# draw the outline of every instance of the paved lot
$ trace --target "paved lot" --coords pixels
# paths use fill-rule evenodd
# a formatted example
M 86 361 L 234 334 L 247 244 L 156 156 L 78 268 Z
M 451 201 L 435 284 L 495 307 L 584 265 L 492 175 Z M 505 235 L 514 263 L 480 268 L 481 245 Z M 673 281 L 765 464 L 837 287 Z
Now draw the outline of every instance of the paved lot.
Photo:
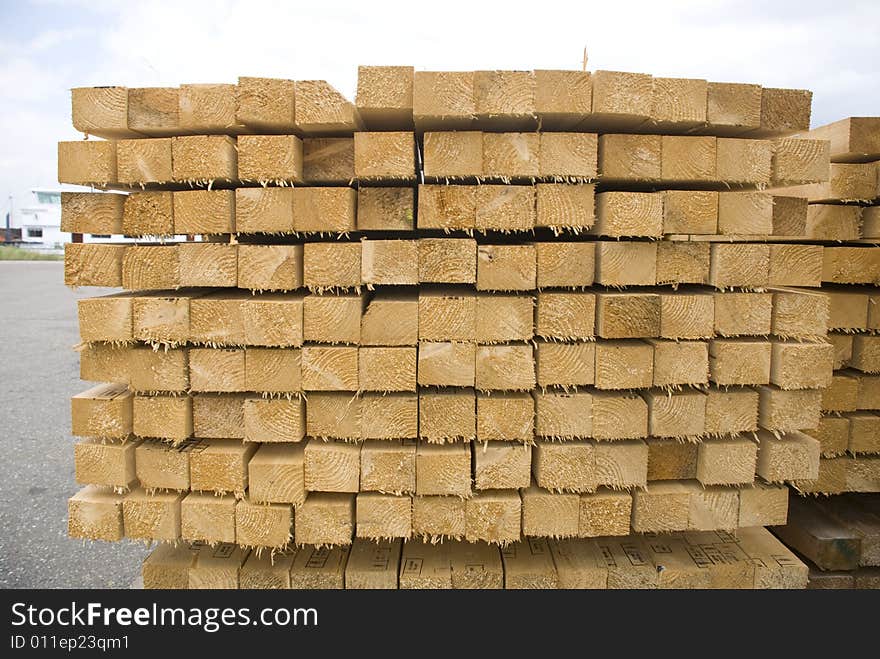
M 66 537 L 67 500 L 78 488 L 74 480 L 73 457 L 74 438 L 70 435 L 69 397 L 88 387 L 78 379 L 78 357 L 72 348 L 78 341 L 76 299 L 108 292 L 94 287 L 73 292 L 63 286 L 63 266 L 61 262 L 0 262 L 0 426 L 3 458 L 0 462 L 0 588 L 130 587 L 139 574 L 141 561 L 147 552 L 145 545 L 132 543 L 86 543 Z

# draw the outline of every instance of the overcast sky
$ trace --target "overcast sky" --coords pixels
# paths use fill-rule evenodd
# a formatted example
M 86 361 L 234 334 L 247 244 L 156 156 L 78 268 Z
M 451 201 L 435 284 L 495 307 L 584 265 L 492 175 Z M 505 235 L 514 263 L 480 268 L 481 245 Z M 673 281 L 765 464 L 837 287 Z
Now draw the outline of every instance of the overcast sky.
M 203 2 L 152 0 L 0 0 L 0 140 L 0 192 L 3 202 L 14 193 L 17 207 L 28 202 L 30 187 L 56 186 L 56 141 L 78 137 L 70 125 L 70 87 L 98 85 L 160 86 L 199 82 L 233 82 L 241 75 L 327 80 L 351 98 L 355 96 L 357 64 L 408 64 L 424 70 L 580 68 L 584 46 L 589 51 L 588 69 L 609 69 L 814 90 L 813 126 L 851 115 L 880 115 L 880 3 L 876 0 L 747 0 L 691 0 L 539 2 L 412 2 L 357 1 L 261 2 L 254 0 Z

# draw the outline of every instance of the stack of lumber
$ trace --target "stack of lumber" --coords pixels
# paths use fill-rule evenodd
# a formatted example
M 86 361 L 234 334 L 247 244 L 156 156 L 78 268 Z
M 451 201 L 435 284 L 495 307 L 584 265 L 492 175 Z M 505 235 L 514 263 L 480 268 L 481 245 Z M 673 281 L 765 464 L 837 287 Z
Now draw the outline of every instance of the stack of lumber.
M 846 494 L 819 500 L 800 498 L 792 499 L 787 525 L 773 528 L 773 532 L 809 566 L 809 588 L 851 588 L 880 589 L 880 494 Z
M 822 398 L 823 415 L 813 436 L 821 442 L 820 479 L 796 484 L 804 493 L 880 492 L 880 335 L 880 307 L 880 279 L 875 271 L 874 245 L 880 243 L 880 117 L 852 117 L 812 130 L 804 136 L 808 139 L 826 139 L 830 141 L 831 175 L 827 182 L 785 190 L 786 194 L 796 194 L 808 200 L 808 227 L 816 238 L 835 242 L 835 246 L 826 246 L 824 255 L 822 292 L 829 298 L 828 322 L 829 338 L 834 347 L 834 375 Z
M 834 347 L 827 339 L 828 300 L 817 288 L 840 279 L 839 268 L 880 282 L 880 247 L 858 246 L 859 260 L 810 239 L 810 205 L 786 186 L 822 184 L 829 178 L 829 141 L 787 136 L 809 129 L 810 92 L 602 71 L 415 72 L 409 67 L 361 67 L 356 105 L 322 82 L 240 78 L 237 85 L 192 85 L 159 89 L 94 88 L 73 90 L 73 126 L 99 138 L 59 144 L 59 181 L 96 188 L 63 195 L 63 224 L 70 232 L 144 237 L 143 243 L 71 243 L 64 254 L 67 285 L 122 287 L 123 292 L 80 302 L 81 378 L 98 384 L 72 400 L 77 480 L 86 486 L 70 500 L 69 531 L 77 538 L 166 542 L 150 560 L 183 566 L 175 585 L 194 583 L 190 570 L 223 559 L 242 567 L 282 551 L 290 584 L 303 551 L 321 551 L 340 576 L 344 562 L 380 547 L 395 583 L 403 583 L 407 552 L 422 552 L 445 573 L 471 551 L 505 562 L 505 584 L 526 548 L 540 548 L 548 585 L 563 582 L 560 555 L 580 565 L 602 545 L 582 539 L 615 537 L 620 557 L 636 545 L 654 574 L 662 552 L 634 533 L 668 533 L 678 563 L 705 534 L 785 523 L 789 484 L 819 479 L 820 442 L 810 436 L 819 426 L 824 387 L 831 383 Z M 737 535 L 739 555 L 778 551 L 762 530 Z M 443 550 L 421 544 L 446 539 Z
M 160 544 L 143 563 L 144 588 L 307 589 L 560 589 L 791 589 L 807 587 L 807 567 L 765 528 L 748 528 L 734 536 L 724 532 L 694 532 L 595 539 L 554 539 L 532 538 L 500 548 L 494 544 L 450 541 L 440 544 L 395 539 L 376 541 L 356 539 L 351 546 L 323 547 L 292 547 L 271 556 L 230 544 L 183 543 L 179 545 Z

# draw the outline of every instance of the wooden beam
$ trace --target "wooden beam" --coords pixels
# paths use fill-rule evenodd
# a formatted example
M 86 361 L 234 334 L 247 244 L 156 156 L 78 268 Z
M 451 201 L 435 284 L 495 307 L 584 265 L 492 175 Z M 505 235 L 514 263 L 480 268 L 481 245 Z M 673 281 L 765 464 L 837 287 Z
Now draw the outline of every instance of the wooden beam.
M 181 538 L 180 503 L 185 494 L 177 492 L 159 492 L 151 494 L 139 488 L 127 493 L 122 503 L 123 519 L 126 538 L 153 541 L 177 541 Z
M 237 233 L 290 233 L 294 231 L 293 203 L 293 189 L 285 187 L 259 187 L 255 188 L 236 188 L 235 193 L 235 228 Z
M 614 237 L 639 236 L 660 237 L 663 232 L 663 197 L 662 193 L 638 192 L 601 192 L 596 195 L 596 222 L 590 232 L 598 235 Z
M 476 341 L 481 344 L 490 344 L 514 341 L 530 341 L 534 334 L 534 308 L 535 300 L 532 296 L 478 293 L 476 300 Z
M 133 137 L 137 135 L 128 125 L 128 91 L 126 87 L 109 86 L 105 87 L 90 87 L 72 88 L 71 93 L 72 122 L 75 129 L 87 135 L 92 135 L 108 139 Z
M 303 284 L 303 245 L 259 245 L 241 244 L 238 249 L 238 287 L 257 291 L 274 290 L 288 291 L 300 288 Z
M 356 107 L 368 130 L 399 130 L 413 128 L 413 102 L 414 68 L 407 66 L 362 66 L 358 67 Z
M 584 538 L 629 535 L 633 500 L 631 493 L 624 491 L 615 491 L 602 487 L 593 492 L 580 494 L 578 536 Z
M 605 133 L 619 128 L 633 128 L 646 122 L 650 117 L 653 100 L 653 89 L 652 76 L 645 74 L 599 70 L 592 74 L 592 114 L 579 128 L 596 128 Z
M 473 451 L 474 471 L 474 487 L 478 490 L 501 489 L 513 489 L 528 488 L 531 480 L 531 462 L 532 450 L 530 445 L 511 442 L 493 442 L 475 446 Z
M 63 231 L 76 233 L 111 234 L 121 234 L 123 207 L 126 196 L 121 194 L 111 193 L 79 192 L 61 192 L 61 227 Z
M 771 141 L 759 139 L 718 138 L 716 145 L 716 155 L 715 176 L 717 180 L 736 185 L 754 186 L 760 189 L 770 185 L 771 179 L 773 145 Z
M 745 335 L 755 335 L 760 336 L 769 334 L 771 330 L 773 296 L 768 293 L 757 293 L 725 291 L 714 293 L 714 324 L 716 334 L 726 337 Z
M 351 392 L 337 391 L 311 392 L 308 396 L 306 423 L 306 435 L 311 437 L 332 439 L 361 439 L 361 398 Z
M 116 182 L 129 185 L 162 184 L 173 180 L 172 167 L 172 138 L 154 138 L 147 139 L 119 140 L 116 144 L 116 155 L 117 169 Z
M 229 544 L 222 544 L 215 547 L 203 546 L 198 549 L 193 559 L 193 563 L 188 573 L 187 589 L 237 589 L 240 584 L 239 575 L 242 567 L 251 551 Z
M 536 374 L 536 381 L 539 386 L 544 387 L 557 385 L 562 387 L 591 385 L 595 383 L 596 363 L 596 343 L 588 341 L 575 343 L 560 343 L 544 341 L 539 341 L 536 346 L 535 360 Z
M 130 386 L 133 391 L 140 392 L 186 392 L 189 388 L 189 375 L 188 356 L 186 350 L 180 349 L 155 350 L 151 347 L 133 347 L 129 353 L 130 381 Z
M 234 138 L 222 135 L 212 136 L 181 136 L 172 138 L 172 172 L 174 181 L 197 184 L 204 184 L 217 181 L 228 182 L 236 180 L 238 176 L 236 142 Z
M 477 249 L 476 240 L 463 238 L 420 238 L 418 242 L 419 270 L 419 283 L 472 284 L 476 283 L 477 261 Z
M 424 176 L 429 179 L 448 182 L 449 179 L 479 179 L 484 175 L 483 156 L 483 134 L 478 131 L 446 131 L 444 132 L 428 132 L 424 134 L 423 142 Z
M 58 142 L 58 179 L 60 183 L 65 183 L 81 185 L 93 185 L 100 187 L 117 182 L 117 164 L 116 143 L 112 141 L 71 141 L 73 142 Z
M 123 208 L 121 230 L 125 235 L 140 236 L 144 235 L 165 236 L 174 235 L 173 193 L 161 191 L 146 191 L 133 193 L 126 196 Z
M 708 383 L 709 362 L 708 357 L 708 343 L 700 341 L 678 341 L 650 339 L 646 342 L 653 347 L 653 385 L 660 387 L 688 384 L 692 385 Z
M 665 181 L 673 181 L 679 183 L 698 183 L 716 180 L 717 144 L 718 138 L 710 136 L 680 136 L 664 135 L 661 139 L 661 178 Z
M 580 496 L 575 493 L 563 493 L 551 492 L 533 485 L 522 490 L 522 536 L 561 538 L 577 537 L 579 528 L 579 518 Z
M 648 434 L 653 436 L 668 437 L 695 437 L 701 435 L 705 432 L 705 417 L 706 397 L 701 391 L 694 391 L 668 392 L 661 390 L 652 389 L 641 394 L 648 404 Z
M 764 87 L 762 91 L 761 104 L 761 130 L 778 134 L 788 134 L 809 129 L 811 110 L 812 92 L 805 90 L 774 88 Z
M 779 139 L 774 142 L 774 150 L 772 162 L 772 178 L 771 182 L 774 187 L 804 185 L 826 181 L 830 179 L 830 142 L 823 140 L 795 139 Z M 797 194 L 798 190 L 790 190 L 797 196 L 803 196 Z
M 132 88 L 128 89 L 127 120 L 129 129 L 138 133 L 157 136 L 178 134 L 180 130 L 179 113 L 179 88 L 167 88 L 153 87 L 151 88 Z
M 737 133 L 759 128 L 761 120 L 761 105 L 762 95 L 760 86 L 749 84 L 709 82 L 707 86 L 707 121 L 714 127 Z
M 136 481 L 135 464 L 135 450 L 141 441 L 118 441 L 89 438 L 74 444 L 74 458 L 75 476 L 77 483 L 128 489 Z
M 402 543 L 400 539 L 389 541 L 371 541 L 358 539 L 353 542 L 345 569 L 345 589 L 398 589 L 398 576 Z
M 769 273 L 769 257 L 770 253 L 768 245 L 758 244 L 713 243 L 710 248 L 711 254 L 709 283 L 713 286 L 720 289 L 736 287 L 762 287 L 767 285 Z
M 196 552 L 194 548 L 187 543 L 180 545 L 161 543 L 144 560 L 142 571 L 142 576 L 145 589 L 164 589 L 168 588 L 181 589 L 189 588 L 189 572 L 195 560 Z
M 242 547 L 281 549 L 289 545 L 293 538 L 292 530 L 293 526 L 293 510 L 290 505 L 270 503 L 253 503 L 247 499 L 240 499 L 235 505 L 236 543 Z
M 438 72 L 416 71 L 414 75 L 413 94 L 413 112 L 416 129 L 420 131 L 424 130 L 449 129 L 460 130 L 469 128 L 473 123 L 476 114 L 475 93 L 475 74 L 471 72 Z
M 386 188 L 360 188 L 357 193 L 357 229 L 362 230 L 412 230 L 414 223 L 415 208 L 413 188 L 406 187 L 394 188 Z
M 542 291 L 538 294 L 535 321 L 535 334 L 543 338 L 568 340 L 577 339 L 592 339 L 595 333 L 596 305 L 597 296 L 591 292 L 554 292 Z
M 831 384 L 833 365 L 833 346 L 825 342 L 801 342 L 773 340 L 771 344 L 772 351 L 771 356 L 770 382 L 784 389 L 809 389 L 824 388 Z
M 760 396 L 759 409 L 759 423 L 761 427 L 771 431 L 780 431 L 785 432 L 797 430 L 809 430 L 815 428 L 818 424 L 820 416 L 821 400 L 821 390 L 785 390 L 770 386 L 758 386 Z
M 625 242 L 601 241 L 596 244 L 595 255 L 595 264 L 596 268 L 595 277 L 597 283 L 607 286 L 654 285 L 657 279 L 657 244 L 648 242 Z
M 413 541 L 404 544 L 400 566 L 399 585 L 400 589 L 452 589 L 452 570 L 445 546 L 433 544 L 422 541 Z
M 602 340 L 595 343 L 595 384 L 598 389 L 614 390 L 619 389 L 632 389 L 650 387 L 653 381 L 654 355 L 653 346 L 647 342 L 635 340 L 622 340 L 608 341 Z
M 243 131 L 244 127 L 236 122 L 236 86 L 231 84 L 182 84 L 179 89 L 179 106 L 178 115 L 180 131 L 186 133 L 213 134 L 236 134 Z
M 420 341 L 474 341 L 476 333 L 476 297 L 473 293 L 451 288 L 441 288 L 437 289 L 423 289 L 419 291 L 418 320 Z
M 758 447 L 756 443 L 749 438 L 741 435 L 733 435 L 729 438 L 705 439 L 699 443 L 697 451 L 696 478 L 703 486 L 751 484 L 755 479 L 756 464 Z
M 422 229 L 437 229 L 452 230 L 456 229 L 469 230 L 476 227 L 476 186 L 466 186 L 432 185 L 420 184 L 418 190 L 419 203 L 418 207 L 417 228 Z
M 64 251 L 64 285 L 75 287 L 80 286 L 92 286 L 121 287 L 123 282 L 122 274 L 124 253 L 127 248 L 123 245 L 104 244 L 94 243 L 66 243 Z
M 691 487 L 685 482 L 659 482 L 651 484 L 646 490 L 636 490 L 633 495 L 632 529 L 637 532 L 660 532 L 683 531 L 689 529 Z
M 239 499 L 248 488 L 248 463 L 258 448 L 255 444 L 247 444 L 231 439 L 207 440 L 190 453 L 190 486 L 193 491 L 211 491 L 217 493 L 233 492 Z
M 356 211 L 357 191 L 347 187 L 295 187 L 293 195 L 294 230 L 298 232 L 314 233 L 335 232 L 343 233 L 354 230 L 356 226 Z
M 718 234 L 763 234 L 770 235 L 773 230 L 773 196 L 763 192 L 737 191 L 735 192 L 720 192 L 718 199 Z
M 673 438 L 648 438 L 646 442 L 648 446 L 648 470 L 647 477 L 648 481 L 683 480 L 696 478 L 698 452 L 700 444 Z
M 507 180 L 511 179 L 532 178 L 540 175 L 540 135 L 536 133 L 483 133 L 483 173 L 486 178 Z
M 416 393 L 377 393 L 369 392 L 364 394 L 361 406 L 362 415 L 361 424 L 361 439 L 402 439 L 415 438 L 418 434 L 418 398 Z
M 361 327 L 361 315 L 365 300 L 360 294 L 342 293 L 321 295 L 311 294 L 304 297 L 303 304 L 303 339 L 307 342 L 338 344 L 336 343 L 355 344 L 360 343 Z
M 419 437 L 427 442 L 440 443 L 458 440 L 470 441 L 476 438 L 476 404 L 474 389 L 419 389 Z
M 412 534 L 412 498 L 407 495 L 384 494 L 376 492 L 360 492 L 356 498 L 356 534 L 358 538 L 367 538 L 376 540 L 398 538 L 409 538 Z M 407 543 L 405 547 L 409 547 L 412 543 Z
M 817 440 L 799 431 L 790 431 L 777 438 L 771 433 L 764 430 L 757 433 L 758 451 L 756 473 L 769 483 L 780 483 L 785 481 L 810 480 L 818 478 L 820 446 Z
M 773 531 L 779 538 L 824 570 L 851 570 L 858 567 L 862 544 L 862 539 L 858 534 L 848 528 L 833 516 L 825 512 L 817 505 L 810 501 L 795 498 L 790 501 L 788 523 L 784 526 L 775 526 Z
M 706 79 L 660 78 L 655 77 L 652 81 L 653 85 L 651 117 L 652 123 L 662 130 L 683 131 L 703 125 L 707 120 L 707 105 L 708 87 Z
M 848 117 L 810 130 L 804 135 L 812 139 L 830 140 L 831 162 L 868 162 L 880 159 L 880 117 Z
M 477 389 L 483 391 L 499 390 L 508 391 L 529 391 L 535 387 L 535 373 L 533 349 L 531 345 L 508 345 L 477 346 L 476 352 L 474 385 Z
M 579 391 L 568 393 L 534 391 L 533 395 L 535 400 L 535 415 L 536 437 L 564 440 L 591 437 L 593 433 L 593 415 L 592 408 L 594 395 L 585 391 Z
M 522 502 L 518 491 L 502 490 L 482 490 L 465 500 L 466 524 L 465 538 L 469 542 L 486 542 L 505 546 L 520 539 L 521 533 Z
M 240 440 L 244 438 L 244 406 L 245 394 L 240 393 L 232 394 L 200 394 L 193 396 L 193 433 L 195 437 L 200 437 L 234 439 Z
M 95 540 L 120 541 L 124 535 L 123 510 L 123 495 L 113 493 L 111 489 L 90 485 L 81 489 L 68 500 L 68 518 L 67 533 L 72 538 Z
M 660 296 L 652 293 L 625 292 L 627 293 L 600 293 L 596 295 L 596 333 L 599 337 L 613 339 L 624 338 L 657 337 L 660 333 Z M 539 311 L 541 297 L 539 294 Z
M 164 396 L 148 396 L 136 395 L 133 404 L 133 428 L 134 434 L 140 437 L 149 437 L 173 440 L 179 442 L 189 438 L 193 433 L 192 410 L 192 399 L 188 397 Z
M 535 110 L 542 128 L 546 130 L 569 130 L 574 128 L 592 113 L 592 90 L 591 75 L 589 71 L 535 70 Z
M 156 245 L 131 245 L 126 247 L 122 259 L 122 286 L 128 290 L 174 289 L 180 286 L 178 249 L 176 245 Z
M 707 395 L 706 408 L 706 434 L 715 436 L 733 434 L 741 432 L 756 432 L 758 425 L 759 393 L 753 389 L 746 387 L 729 388 L 709 387 L 706 391 Z
M 414 345 L 418 344 L 418 296 L 414 293 L 378 291 L 368 303 L 361 318 L 361 345 L 381 346 Z
M 362 249 L 361 262 L 362 266 L 361 281 L 369 287 L 375 285 L 417 285 L 419 280 L 418 267 L 418 242 L 414 240 L 365 240 L 361 242 Z
M 416 150 L 413 132 L 356 132 L 354 136 L 354 161 L 355 177 L 361 181 L 404 182 L 414 182 L 416 178 Z
M 646 401 L 639 396 L 626 392 L 616 392 L 596 391 L 593 395 L 593 420 L 592 437 L 602 440 L 606 439 L 611 440 L 646 437 L 648 433 L 648 411 Z
M 302 179 L 309 184 L 319 184 L 348 185 L 355 179 L 355 166 L 354 139 L 347 137 L 325 137 L 323 138 L 305 138 L 302 142 Z
M 71 398 L 71 434 L 84 437 L 125 438 L 132 432 L 132 404 L 133 396 L 126 386 L 117 384 L 100 384 L 76 395 Z
M 596 476 L 599 485 L 614 489 L 644 488 L 647 484 L 647 472 L 648 450 L 647 444 L 640 440 L 623 440 L 625 441 L 604 442 L 600 441 L 595 444 Z
M 770 383 L 772 346 L 771 342 L 742 338 L 714 339 L 709 341 L 709 379 L 715 384 L 724 386 L 766 384 Z
M 416 392 L 416 379 L 417 349 L 413 347 L 403 346 L 393 347 L 361 347 L 358 352 L 359 370 L 359 386 L 362 391 L 376 391 L 380 392 L 401 391 Z
M 471 495 L 471 448 L 469 444 L 456 443 L 439 445 L 422 442 L 417 446 L 416 459 L 416 495 L 453 495 L 465 498 Z
M 476 346 L 472 343 L 440 342 L 420 342 L 418 354 L 418 384 L 422 386 L 442 386 L 473 387 L 475 383 Z
M 102 381 L 106 382 L 129 383 L 129 356 L 130 348 L 126 345 L 116 345 L 108 343 L 92 343 L 84 346 L 80 352 L 80 379 L 95 382 Z
M 297 508 L 294 538 L 297 545 L 335 546 L 352 544 L 355 531 L 355 495 L 341 492 L 311 492 L 304 503 Z
M 238 163 L 237 168 L 238 173 L 237 178 L 243 181 L 251 181 L 265 184 L 270 182 L 277 184 L 303 183 L 303 145 L 301 140 L 293 135 L 240 135 L 237 140 Z
M 207 493 L 189 492 L 181 502 L 181 536 L 184 540 L 214 543 L 234 543 L 236 539 L 236 498 L 231 495 L 218 496 L 213 493 Z
M 679 291 L 660 294 L 660 336 L 666 339 L 697 339 L 711 337 L 714 332 L 713 325 L 715 318 L 715 300 L 713 295 L 699 292 Z
M 295 86 L 292 80 L 249 77 L 239 77 L 236 89 L 236 121 L 251 128 L 276 132 L 290 132 L 296 128 L 295 115 Z
M 416 440 L 367 440 L 362 445 L 360 456 L 360 490 L 396 494 L 414 493 L 416 486 Z
M 306 443 L 304 451 L 305 479 L 305 489 L 310 492 L 359 492 L 360 458 L 360 444 L 338 440 L 327 441 L 310 438 Z
M 535 402 L 529 392 L 502 393 L 480 393 L 476 400 L 476 439 L 483 442 L 492 441 L 514 441 L 530 443 L 534 437 Z
M 296 127 L 307 135 L 348 135 L 363 128 L 363 124 L 355 106 L 340 93 L 324 80 L 297 80 L 295 84 L 296 103 L 294 108 Z
M 221 243 L 195 242 L 187 242 L 178 244 L 178 258 L 179 282 L 182 287 L 234 287 L 237 282 L 237 258 L 238 254 L 237 245 Z
M 334 589 L 341 590 L 344 586 L 346 568 L 350 550 L 347 545 L 337 547 L 304 547 L 296 554 L 290 572 L 291 587 L 303 589 Z
M 465 537 L 466 527 L 466 505 L 464 499 L 454 496 L 415 496 L 413 500 L 413 535 L 432 540 L 461 539 Z
M 305 464 L 304 447 L 302 443 L 277 443 L 261 446 L 248 462 L 249 500 L 255 503 L 286 503 L 296 506 L 304 502 L 306 497 L 305 478 Z

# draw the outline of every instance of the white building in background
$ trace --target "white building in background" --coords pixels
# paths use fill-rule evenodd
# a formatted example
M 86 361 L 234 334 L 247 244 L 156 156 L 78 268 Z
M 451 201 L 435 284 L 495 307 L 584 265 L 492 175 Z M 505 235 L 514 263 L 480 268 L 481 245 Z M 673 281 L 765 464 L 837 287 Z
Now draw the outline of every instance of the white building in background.
M 21 240 L 24 246 L 52 250 L 58 250 L 63 249 L 63 244 L 70 241 L 71 235 L 60 231 L 61 217 L 61 189 L 36 188 L 31 190 L 32 198 L 29 203 L 13 210 L 11 221 L 11 228 L 21 230 Z

